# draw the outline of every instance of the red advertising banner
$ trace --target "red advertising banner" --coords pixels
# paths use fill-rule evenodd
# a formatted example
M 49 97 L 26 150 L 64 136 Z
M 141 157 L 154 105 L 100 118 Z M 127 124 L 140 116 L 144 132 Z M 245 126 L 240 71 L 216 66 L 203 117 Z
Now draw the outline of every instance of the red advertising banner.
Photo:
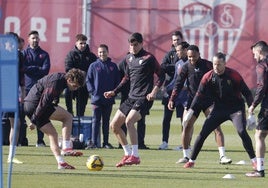
M 81 1 L 71 0 L 19 0 L 21 1 L 13 0 L 0 0 L 0 33 L 4 33 L 8 31 L 13 31 L 19 34 L 25 40 L 26 48 L 28 33 L 32 30 L 36 30 L 39 32 L 41 48 L 45 50 L 49 53 L 51 61 L 51 72 L 60 71 L 64 71 L 64 59 L 69 50 L 74 46 L 76 34 L 81 32 L 82 14 L 82 10 Z
M 109 46 L 110 56 L 115 62 L 120 62 L 128 51 L 128 43 L 127 41 L 129 34 L 136 31 L 142 33 L 144 37 L 144 48 L 154 54 L 160 63 L 165 54 L 171 48 L 171 35 L 174 31 L 179 30 L 183 31 L 184 39 L 190 43 L 198 45 L 200 49 L 201 57 L 211 60 L 213 54 L 219 50 L 227 54 L 227 66 L 235 69 L 240 72 L 250 87 L 254 87 L 256 83 L 255 67 L 256 63 L 250 50 L 250 46 L 255 42 L 259 40 L 264 40 L 268 41 L 268 27 L 266 27 L 265 19 L 267 16 L 268 2 L 264 0 L 255 1 L 247 0 L 241 0 L 237 1 L 229 0 L 119 0 L 25 0 L 18 1 L 14 0 L 0 0 L 0 34 L 9 31 L 14 31 L 18 33 L 27 40 L 27 33 L 34 28 L 40 32 L 41 41 L 40 46 L 44 49 L 49 52 L 52 64 L 51 72 L 64 71 L 64 60 L 67 53 L 74 46 L 76 34 L 84 32 L 86 28 L 91 50 L 96 53 L 98 44 L 104 43 Z M 83 14 L 85 18 L 83 22 Z

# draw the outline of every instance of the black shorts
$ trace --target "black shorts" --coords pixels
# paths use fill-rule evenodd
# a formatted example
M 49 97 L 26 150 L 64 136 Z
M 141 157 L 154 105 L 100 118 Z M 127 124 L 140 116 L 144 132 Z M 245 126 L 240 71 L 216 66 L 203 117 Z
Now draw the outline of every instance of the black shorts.
M 182 118 L 183 116 L 184 111 L 185 107 L 181 104 L 180 104 L 176 106 L 176 117 L 178 118 Z
M 149 115 L 149 111 L 153 104 L 153 101 L 149 101 L 146 99 L 134 99 L 128 98 L 120 105 L 119 109 L 126 117 L 130 111 L 130 110 L 134 110 L 138 111 L 141 115 L 142 116 Z
M 209 99 L 204 99 L 201 104 L 198 105 L 199 108 L 198 109 L 194 109 L 194 115 L 197 119 L 198 117 L 199 116 L 201 111 L 205 112 L 209 107 L 213 105 L 213 101 Z M 189 97 L 187 102 L 187 106 L 186 108 L 188 111 L 191 106 L 191 104 L 193 100 L 191 97 Z
M 54 112 L 56 110 L 55 107 L 56 105 L 52 103 L 52 104 L 47 107 L 47 108 L 43 113 L 42 117 L 38 118 L 36 122 L 37 129 L 38 127 L 39 129 L 46 124 L 50 122 L 51 122 L 49 118 Z M 37 107 L 37 105 L 33 103 L 29 102 L 24 102 L 24 108 L 25 114 L 30 120 Z
M 266 130 L 267 132 L 268 128 L 268 109 L 266 108 L 261 108 L 261 109 L 258 115 L 258 124 L 256 128 L 258 130 Z

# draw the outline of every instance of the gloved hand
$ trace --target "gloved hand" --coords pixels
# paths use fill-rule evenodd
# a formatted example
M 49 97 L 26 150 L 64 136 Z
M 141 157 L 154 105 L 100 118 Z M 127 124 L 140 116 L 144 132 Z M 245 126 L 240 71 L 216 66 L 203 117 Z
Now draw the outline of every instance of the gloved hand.
M 251 130 L 255 129 L 257 125 L 255 116 L 253 114 L 249 114 L 249 115 L 247 119 L 247 130 Z
M 183 127 L 186 126 L 186 125 L 192 117 L 194 113 L 195 112 L 191 109 L 189 109 L 186 114 L 187 115 L 183 116 L 183 120 L 182 123 Z

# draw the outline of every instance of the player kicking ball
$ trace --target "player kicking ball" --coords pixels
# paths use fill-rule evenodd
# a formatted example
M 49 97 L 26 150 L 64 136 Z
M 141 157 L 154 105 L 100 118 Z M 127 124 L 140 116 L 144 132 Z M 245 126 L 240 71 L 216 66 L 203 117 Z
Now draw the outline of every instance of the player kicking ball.
M 36 127 L 48 136 L 51 150 L 55 157 L 57 161 L 58 165 L 58 169 L 76 169 L 63 160 L 63 156 L 80 156 L 84 154 L 72 149 L 71 133 L 72 127 L 72 114 L 71 114 L 60 106 L 58 106 L 59 98 L 64 89 L 68 88 L 73 91 L 76 90 L 85 84 L 85 72 L 78 69 L 72 69 L 66 73 L 53 73 L 46 76 L 38 81 L 31 89 L 26 97 L 24 101 L 24 107 L 25 113 L 30 120 L 29 128 L 32 130 Z M 62 145 L 62 150 L 61 152 L 58 143 L 58 134 L 55 128 L 51 122 L 51 120 L 54 120 L 62 122 L 62 136 L 63 140 Z

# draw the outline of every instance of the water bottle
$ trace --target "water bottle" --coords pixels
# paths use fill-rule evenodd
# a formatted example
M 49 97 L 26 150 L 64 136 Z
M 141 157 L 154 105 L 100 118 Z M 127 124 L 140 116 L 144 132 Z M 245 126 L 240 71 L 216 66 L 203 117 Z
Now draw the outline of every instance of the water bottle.
M 79 136 L 79 141 L 82 142 L 83 142 L 83 138 L 84 136 L 85 135 L 81 134 Z

